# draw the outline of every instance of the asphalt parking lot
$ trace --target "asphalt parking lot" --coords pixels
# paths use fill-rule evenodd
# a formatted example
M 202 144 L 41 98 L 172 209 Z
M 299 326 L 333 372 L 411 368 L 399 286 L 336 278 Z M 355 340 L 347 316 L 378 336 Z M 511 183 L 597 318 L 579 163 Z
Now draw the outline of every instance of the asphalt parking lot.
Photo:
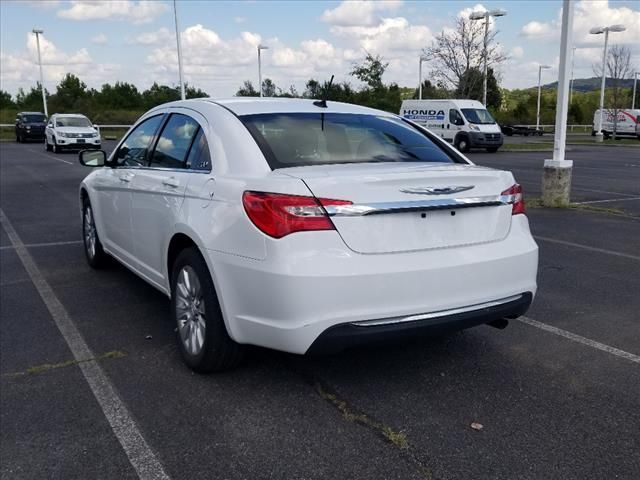
M 355 350 L 328 357 L 302 357 L 254 348 L 243 366 L 229 373 L 205 376 L 194 374 L 183 365 L 174 341 L 168 299 L 120 266 L 96 273 L 86 265 L 81 243 L 77 185 L 89 170 L 79 165 L 75 153 L 46 153 L 41 144 L 0 143 L 0 401 L 0 477 L 10 479 L 54 478 L 59 479 L 113 478 L 300 479 L 640 479 L 640 191 L 640 149 L 620 147 L 573 147 L 566 157 L 575 160 L 572 198 L 587 208 L 528 210 L 531 227 L 540 247 L 539 292 L 527 317 L 499 330 L 486 326 L 403 345 Z M 539 196 L 542 163 L 551 153 L 478 152 L 468 155 L 478 164 L 512 170 L 530 198 Z M 86 342 L 88 358 L 73 360 L 80 342 Z

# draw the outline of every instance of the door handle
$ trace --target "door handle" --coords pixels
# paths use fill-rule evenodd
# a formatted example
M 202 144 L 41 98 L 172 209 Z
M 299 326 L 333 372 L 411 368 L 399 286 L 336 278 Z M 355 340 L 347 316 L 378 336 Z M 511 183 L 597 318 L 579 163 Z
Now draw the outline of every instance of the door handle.
M 450 124 L 447 124 L 447 129 L 450 129 Z
M 170 178 L 163 179 L 162 184 L 169 187 L 173 188 L 177 188 L 179 185 L 180 184 L 178 180 L 174 177 L 170 177 Z

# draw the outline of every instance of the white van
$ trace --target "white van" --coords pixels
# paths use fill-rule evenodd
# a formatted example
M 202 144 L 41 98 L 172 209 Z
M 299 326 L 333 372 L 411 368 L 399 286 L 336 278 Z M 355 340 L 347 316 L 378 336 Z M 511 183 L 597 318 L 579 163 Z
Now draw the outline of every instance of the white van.
M 400 113 L 402 117 L 424 126 L 447 141 L 454 144 L 457 149 L 462 152 L 468 152 L 470 148 L 484 148 L 490 152 L 496 152 L 503 143 L 503 136 L 500 128 L 491 115 L 480 102 L 473 100 L 447 99 L 449 100 L 406 100 L 402 102 Z
M 636 125 L 638 122 L 638 118 L 640 115 L 640 109 L 619 109 L 617 112 L 617 116 L 616 135 L 628 135 L 632 136 L 636 135 Z M 602 128 L 604 136 L 608 137 L 612 135 L 614 127 L 614 121 L 615 113 L 614 109 L 604 109 Z M 600 111 L 599 109 L 595 111 L 593 121 L 592 135 L 596 135 L 599 119 Z

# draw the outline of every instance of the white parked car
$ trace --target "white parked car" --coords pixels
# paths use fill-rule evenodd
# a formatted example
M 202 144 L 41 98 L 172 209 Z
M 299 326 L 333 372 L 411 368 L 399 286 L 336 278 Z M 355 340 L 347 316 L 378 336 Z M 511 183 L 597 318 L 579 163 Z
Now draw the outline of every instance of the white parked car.
M 203 99 L 174 102 L 153 109 L 140 118 L 108 158 L 103 151 L 82 151 L 80 163 L 97 168 L 80 184 L 85 252 L 90 265 L 100 267 L 110 255 L 171 298 L 171 313 L 175 321 L 181 353 L 189 367 L 202 372 L 232 368 L 241 357 L 243 343 L 300 354 L 335 351 L 354 345 L 489 323 L 501 327 L 527 310 L 536 291 L 538 247 L 531 237 L 521 189 L 510 172 L 475 166 L 442 140 L 421 127 L 394 114 L 347 104 L 306 100 L 237 98 L 228 100 Z
M 86 116 L 79 114 L 54 114 L 50 118 L 45 131 L 45 146 L 47 151 L 52 151 L 56 154 L 64 149 L 75 149 L 100 148 L 101 144 L 101 139 L 98 129 L 90 121 Z

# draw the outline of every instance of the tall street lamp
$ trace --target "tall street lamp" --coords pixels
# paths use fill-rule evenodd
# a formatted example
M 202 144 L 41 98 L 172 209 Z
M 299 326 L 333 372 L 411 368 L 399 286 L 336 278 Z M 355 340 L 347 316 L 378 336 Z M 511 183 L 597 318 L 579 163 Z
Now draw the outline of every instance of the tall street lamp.
M 175 26 L 177 45 L 178 63 L 179 73 L 179 80 L 181 92 L 181 99 L 185 100 L 186 97 L 185 92 L 185 88 L 183 78 L 182 50 L 181 49 L 181 40 L 179 28 L 178 23 L 178 18 L 177 11 L 176 0 L 173 1 L 174 11 L 174 16 Z
M 261 68 L 261 50 L 264 50 L 269 48 L 270 47 L 260 44 L 257 47 L 258 58 L 258 62 L 259 84 L 259 97 L 263 97 L 262 77 Z
M 606 71 L 606 64 L 608 40 L 609 32 L 622 32 L 626 30 L 626 26 L 618 24 L 607 27 L 595 27 L 591 29 L 589 33 L 595 35 L 604 33 L 604 45 L 602 65 L 602 74 L 600 98 L 600 111 L 597 130 L 596 133 L 596 142 L 603 142 L 603 134 L 602 129 L 603 117 Z
M 40 75 L 40 85 L 42 96 L 45 116 L 48 118 L 48 111 L 45 90 L 43 77 L 43 73 L 40 48 L 39 35 L 43 34 L 43 30 L 34 28 L 32 31 L 36 37 L 37 48 L 39 69 Z
M 551 68 L 550 66 L 546 65 L 539 65 L 538 86 L 537 108 L 536 123 L 536 131 L 540 130 L 539 129 L 540 121 L 540 115 L 541 93 L 541 72 L 543 69 L 547 69 Z
M 637 80 L 638 80 L 638 76 L 640 72 L 635 72 L 634 75 L 633 93 L 632 96 L 632 109 L 635 109 L 636 88 Z
M 421 101 L 422 97 L 422 82 L 423 84 L 422 75 L 422 64 L 423 62 L 428 61 L 428 57 L 424 55 L 419 56 L 419 98 Z
M 569 85 L 569 105 L 573 104 L 572 103 L 573 84 L 574 78 L 574 63 L 576 47 L 573 47 L 572 52 L 571 73 L 571 77 Z
M 483 53 L 484 68 L 483 89 L 483 103 L 486 108 L 487 102 L 487 82 L 488 68 L 487 64 L 488 50 L 487 51 L 488 43 L 488 30 L 490 17 L 496 17 L 505 16 L 507 12 L 501 9 L 496 9 L 496 10 L 480 12 L 472 12 L 469 18 L 472 20 L 485 20 L 484 44 Z

